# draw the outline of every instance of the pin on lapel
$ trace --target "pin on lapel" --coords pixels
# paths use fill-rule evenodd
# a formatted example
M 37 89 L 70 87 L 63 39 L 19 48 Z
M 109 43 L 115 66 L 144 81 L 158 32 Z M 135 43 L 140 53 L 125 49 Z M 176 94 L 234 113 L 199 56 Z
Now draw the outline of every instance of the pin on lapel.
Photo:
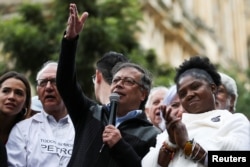
M 215 122 L 219 122 L 220 120 L 220 116 L 217 116 L 210 119 L 212 120 L 210 121 Z

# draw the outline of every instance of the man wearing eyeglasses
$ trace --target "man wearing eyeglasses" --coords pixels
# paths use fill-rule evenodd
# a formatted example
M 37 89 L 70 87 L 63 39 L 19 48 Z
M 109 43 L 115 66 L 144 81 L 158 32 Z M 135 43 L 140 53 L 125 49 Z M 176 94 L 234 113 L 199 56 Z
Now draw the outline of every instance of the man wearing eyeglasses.
M 74 137 L 75 133 L 74 129 L 73 124 L 68 114 L 63 101 L 61 98 L 57 89 L 56 82 L 57 62 L 48 62 L 43 65 L 41 69 L 37 75 L 37 93 L 40 101 L 41 101 L 43 110 L 30 118 L 20 122 L 12 130 L 9 139 L 6 145 L 8 156 L 8 162 L 9 166 L 15 166 L 19 167 L 23 166 L 36 167 L 66 167 L 70 159 L 72 153 Z
M 110 91 L 110 87 L 112 79 L 112 69 L 116 64 L 121 63 L 128 62 L 128 59 L 123 54 L 112 51 L 105 53 L 96 63 L 96 68 L 95 73 L 92 77 L 92 78 L 94 85 L 94 89 L 97 102 L 98 101 L 102 104 L 108 104 L 109 102 L 109 97 L 111 93 Z
M 109 105 L 99 105 L 84 94 L 80 86 L 77 82 L 77 78 L 75 62 L 75 57 L 78 35 L 82 29 L 84 23 L 88 16 L 85 11 L 79 19 L 75 3 L 70 5 L 70 13 L 67 30 L 63 39 L 62 38 L 61 52 L 58 65 L 57 78 L 57 87 L 64 101 L 75 128 L 76 132 L 72 156 L 68 166 L 69 167 L 141 167 L 141 160 L 148 151 L 150 147 L 155 145 L 156 141 L 156 135 L 161 132 L 150 124 L 143 111 L 151 86 L 151 75 L 144 69 L 138 65 L 131 63 L 122 63 L 115 66 L 112 70 L 112 78 L 110 92 L 116 93 L 120 96 L 117 111 L 115 125 L 108 124 L 110 110 Z

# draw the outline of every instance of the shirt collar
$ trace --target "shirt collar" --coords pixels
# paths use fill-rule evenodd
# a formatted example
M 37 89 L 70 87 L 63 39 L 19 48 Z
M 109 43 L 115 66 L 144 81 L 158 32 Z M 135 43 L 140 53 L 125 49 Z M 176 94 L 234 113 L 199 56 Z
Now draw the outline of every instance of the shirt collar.
M 116 120 L 116 127 L 117 127 L 123 122 L 130 119 L 134 118 L 138 115 L 142 113 L 142 110 L 134 110 L 129 112 L 124 116 L 120 117 L 117 117 Z
M 48 121 L 51 122 L 57 122 L 53 116 L 49 114 L 44 111 L 42 111 L 42 112 L 45 117 L 45 119 L 46 117 Z M 70 123 L 69 115 L 67 114 L 65 117 L 61 118 L 58 122 L 59 124 L 59 122 L 64 124 L 65 123 Z

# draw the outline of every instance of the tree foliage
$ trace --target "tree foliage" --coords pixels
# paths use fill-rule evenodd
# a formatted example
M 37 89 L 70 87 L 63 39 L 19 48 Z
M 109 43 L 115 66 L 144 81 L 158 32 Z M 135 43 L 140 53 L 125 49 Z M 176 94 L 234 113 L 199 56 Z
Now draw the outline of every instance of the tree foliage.
M 130 0 L 122 1 L 124 0 L 83 0 L 76 0 L 75 2 L 78 7 L 79 14 L 84 11 L 89 11 L 89 17 L 84 28 L 84 29 L 79 38 L 76 61 L 78 73 L 78 78 L 86 94 L 92 97 L 93 93 L 93 85 L 91 80 L 91 76 L 94 72 L 94 67 L 95 61 L 101 57 L 106 52 L 113 50 L 117 52 L 120 52 L 127 56 L 134 62 L 138 62 L 146 67 L 150 67 L 152 63 L 156 63 L 155 59 L 155 55 L 153 51 L 149 51 L 141 50 L 134 36 L 134 32 L 140 30 L 136 23 L 141 17 L 140 6 L 138 1 Z M 14 67 L 16 70 L 25 72 L 29 71 L 32 82 L 35 81 L 35 77 L 36 73 L 43 63 L 51 59 L 57 61 L 60 50 L 60 42 L 66 27 L 66 24 L 68 16 L 68 10 L 70 1 L 66 0 L 54 0 L 51 4 L 44 6 L 37 4 L 23 4 L 19 9 L 19 16 L 1 23 L 0 27 L 1 35 L 0 33 L 1 40 L 4 44 L 3 49 L 7 59 L 12 62 L 13 66 L 2 67 L 3 69 L 8 70 Z M 149 64 L 147 60 L 151 60 Z
M 42 63 L 48 60 L 51 55 L 55 52 L 53 38 L 49 38 L 48 35 L 47 23 L 46 22 L 44 16 L 42 16 L 42 10 L 40 6 L 36 5 L 24 4 L 19 8 L 20 16 L 0 23 L 0 38 L 4 45 L 3 48 L 3 53 L 8 57 L 4 60 L 7 61 L 12 65 L 6 66 L 4 71 L 12 69 L 26 73 L 28 70 L 32 74 L 30 80 L 33 81 L 35 80 L 35 76 Z

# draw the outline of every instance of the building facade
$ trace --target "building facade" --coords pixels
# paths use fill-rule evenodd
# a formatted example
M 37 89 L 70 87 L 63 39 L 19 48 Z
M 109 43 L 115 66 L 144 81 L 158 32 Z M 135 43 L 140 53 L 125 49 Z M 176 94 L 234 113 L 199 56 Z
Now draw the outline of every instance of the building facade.
M 241 70 L 249 69 L 249 26 L 248 11 L 246 10 L 250 3 L 249 0 L 210 0 L 206 1 L 200 0 L 141 0 L 143 13 L 144 21 L 139 23 L 143 31 L 139 34 L 137 36 L 141 46 L 147 49 L 151 48 L 155 49 L 160 63 L 168 63 L 174 66 L 178 66 L 185 58 L 198 54 L 208 56 L 214 63 L 218 63 L 226 69 L 232 65 L 236 66 Z

